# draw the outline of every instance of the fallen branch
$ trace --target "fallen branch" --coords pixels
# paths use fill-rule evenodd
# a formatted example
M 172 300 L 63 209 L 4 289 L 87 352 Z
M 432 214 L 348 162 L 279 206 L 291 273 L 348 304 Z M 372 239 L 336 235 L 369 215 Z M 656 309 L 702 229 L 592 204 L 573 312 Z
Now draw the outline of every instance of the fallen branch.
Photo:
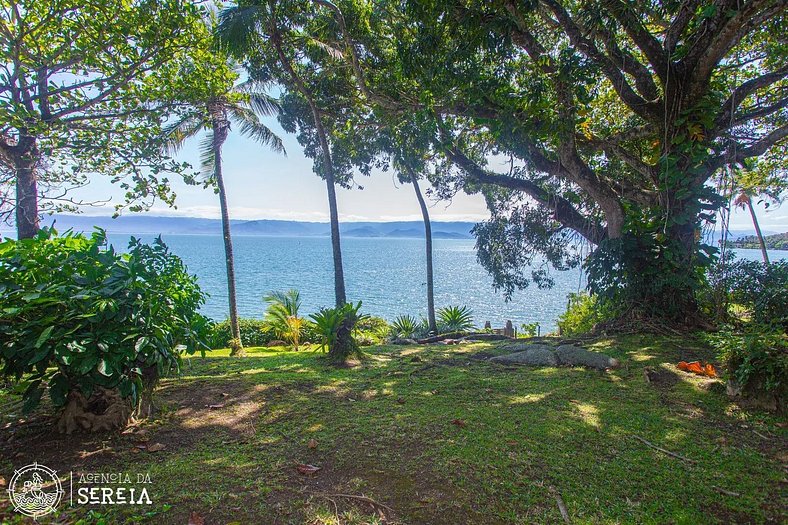
M 658 446 L 648 441 L 641 437 L 636 435 L 631 436 L 640 441 L 646 445 L 654 449 L 672 457 L 691 463 L 696 464 L 699 462 L 691 459 Z
M 556 500 L 559 510 L 566 524 L 571 524 L 571 520 L 566 506 L 559 492 L 553 490 L 554 496 Z
M 394 511 L 392 508 L 384 504 L 378 502 L 368 497 L 361 495 L 356 495 L 340 493 L 325 493 L 309 491 L 307 490 L 308 493 L 330 500 L 333 498 L 343 498 L 356 500 L 364 502 L 374 507 L 387 510 L 393 513 Z
M 734 497 L 738 497 L 741 495 L 738 493 L 726 490 L 716 486 L 712 486 L 713 489 L 718 492 L 722 493 L 722 494 Z

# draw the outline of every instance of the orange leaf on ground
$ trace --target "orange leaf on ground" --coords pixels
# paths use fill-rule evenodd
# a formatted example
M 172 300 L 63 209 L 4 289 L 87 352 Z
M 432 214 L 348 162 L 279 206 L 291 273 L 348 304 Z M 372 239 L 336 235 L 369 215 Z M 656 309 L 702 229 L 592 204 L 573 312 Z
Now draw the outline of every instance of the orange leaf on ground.
M 465 421 L 461 419 L 455 419 L 453 420 L 452 421 L 452 425 L 453 424 L 461 428 L 467 427 L 465 426 L 467 425 L 466 421 Z
M 156 443 L 147 447 L 148 452 L 154 453 L 165 449 L 167 445 L 160 443 Z
M 318 444 L 318 442 L 314 439 L 310 439 L 308 443 L 308 448 L 313 449 L 317 448 Z
M 196 512 L 191 512 L 188 523 L 188 525 L 205 525 L 205 521 L 203 517 L 199 514 Z

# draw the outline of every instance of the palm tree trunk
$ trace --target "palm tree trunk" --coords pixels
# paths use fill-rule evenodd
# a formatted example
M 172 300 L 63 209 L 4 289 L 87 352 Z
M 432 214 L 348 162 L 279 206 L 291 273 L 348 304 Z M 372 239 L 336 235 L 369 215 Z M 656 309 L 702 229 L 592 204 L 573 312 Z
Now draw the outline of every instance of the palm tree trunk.
M 437 328 L 435 312 L 434 297 L 433 264 L 432 234 L 431 227 L 431 223 L 427 206 L 420 190 L 417 177 L 413 171 L 409 169 L 410 177 L 420 206 L 425 228 L 426 267 L 427 275 L 427 300 L 429 329 L 433 332 L 437 332 Z
M 751 197 L 747 196 L 746 201 L 747 206 L 749 210 L 760 246 L 764 263 L 768 264 L 770 263 L 766 246 L 755 212 L 754 208 L 751 201 Z
M 235 278 L 233 246 L 231 234 L 229 213 L 222 169 L 222 146 L 228 134 L 228 125 L 226 120 L 212 118 L 214 159 L 214 175 L 219 193 L 225 255 L 228 290 L 229 313 L 232 337 L 236 342 L 231 351 L 231 355 L 243 355 L 243 348 L 240 335 L 237 306 L 236 282 Z
M 271 38 L 282 65 L 287 72 L 296 88 L 306 100 L 312 113 L 314 126 L 319 139 L 324 166 L 323 172 L 326 181 L 329 205 L 330 224 L 334 272 L 335 302 L 337 307 L 342 306 L 347 303 L 342 259 L 335 178 L 333 163 L 326 133 L 322 123 L 320 112 L 311 93 L 291 65 L 282 48 L 281 37 L 274 21 Z

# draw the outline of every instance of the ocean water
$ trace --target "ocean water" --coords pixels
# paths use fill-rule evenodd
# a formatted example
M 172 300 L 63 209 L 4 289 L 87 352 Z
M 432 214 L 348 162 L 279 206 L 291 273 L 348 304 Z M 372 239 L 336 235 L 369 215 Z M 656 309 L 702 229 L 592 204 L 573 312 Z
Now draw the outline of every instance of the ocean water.
M 434 240 L 435 306 L 464 305 L 472 308 L 477 326 L 489 320 L 494 327 L 501 327 L 510 319 L 518 328 L 521 323 L 539 322 L 543 332 L 555 329 L 557 317 L 566 309 L 567 294 L 583 289 L 584 279 L 580 269 L 550 273 L 556 284 L 551 289 L 539 289 L 535 286 L 516 292 L 510 303 L 492 288 L 492 279 L 477 262 L 473 240 L 439 240 Z M 244 317 L 261 318 L 266 306 L 261 297 L 273 290 L 299 289 L 303 302 L 302 311 L 308 313 L 333 305 L 333 277 L 330 238 L 324 237 L 279 237 L 235 236 L 234 243 L 239 314 Z M 392 320 L 398 315 L 426 316 L 426 288 L 424 243 L 423 239 L 343 238 L 342 243 L 348 301 L 363 301 L 362 311 Z M 225 319 L 228 313 L 223 242 L 220 235 L 163 235 L 164 240 L 173 252 L 183 259 L 192 274 L 196 274 L 202 289 L 210 295 L 202 310 L 205 315 L 217 320 Z M 124 250 L 129 242 L 127 235 L 109 235 L 110 242 L 119 250 Z M 736 250 L 740 258 L 759 259 L 761 254 L 756 250 Z M 770 252 L 775 259 L 788 252 Z M 141 235 L 143 240 L 150 241 L 153 236 Z

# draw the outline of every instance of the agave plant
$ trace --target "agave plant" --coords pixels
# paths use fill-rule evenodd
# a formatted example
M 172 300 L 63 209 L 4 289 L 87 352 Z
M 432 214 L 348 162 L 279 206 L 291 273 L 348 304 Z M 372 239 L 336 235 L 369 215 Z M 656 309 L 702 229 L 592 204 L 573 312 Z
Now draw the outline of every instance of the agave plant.
M 298 350 L 304 326 L 305 320 L 298 315 L 301 304 L 300 293 L 296 289 L 292 289 L 285 292 L 278 291 L 269 293 L 263 299 L 268 305 L 264 319 L 268 330 L 272 331 L 277 337 L 291 343 L 294 349 Z
M 396 317 L 392 324 L 392 332 L 395 337 L 402 338 L 412 338 L 415 334 L 418 328 L 418 322 L 412 315 L 401 315 Z
M 466 306 L 448 306 L 438 310 L 439 331 L 444 333 L 451 332 L 460 332 L 470 330 L 474 328 L 473 319 L 473 313 L 471 309 Z

